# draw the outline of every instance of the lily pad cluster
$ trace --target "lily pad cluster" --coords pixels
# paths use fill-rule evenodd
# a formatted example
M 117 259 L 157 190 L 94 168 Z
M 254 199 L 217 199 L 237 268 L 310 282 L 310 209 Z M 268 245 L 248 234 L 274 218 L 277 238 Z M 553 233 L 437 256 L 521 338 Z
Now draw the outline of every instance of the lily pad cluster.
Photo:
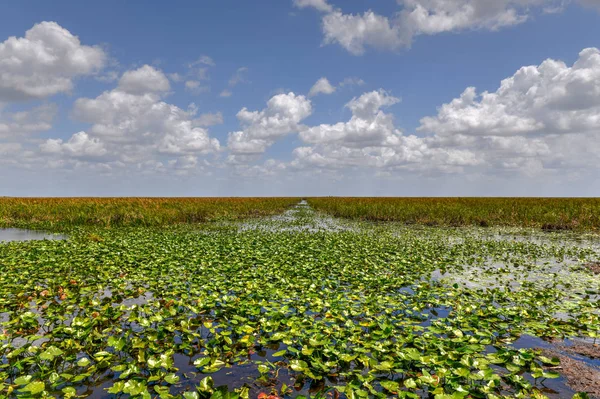
M 549 338 L 581 337 L 596 338 L 600 332 L 600 287 L 584 263 L 599 260 L 596 247 L 557 241 L 504 239 L 473 229 L 420 228 L 341 222 L 335 229 L 316 221 L 314 211 L 303 209 L 291 221 L 266 219 L 264 227 L 218 223 L 202 226 L 87 228 L 72 229 L 69 240 L 0 244 L 0 397 L 149 397 L 193 399 L 311 397 L 386 398 L 462 398 L 547 397 L 547 384 L 559 378 L 556 359 L 545 357 L 539 350 L 514 344 L 523 336 Z M 470 285 L 458 277 L 468 274 Z M 539 270 L 545 278 L 534 278 Z

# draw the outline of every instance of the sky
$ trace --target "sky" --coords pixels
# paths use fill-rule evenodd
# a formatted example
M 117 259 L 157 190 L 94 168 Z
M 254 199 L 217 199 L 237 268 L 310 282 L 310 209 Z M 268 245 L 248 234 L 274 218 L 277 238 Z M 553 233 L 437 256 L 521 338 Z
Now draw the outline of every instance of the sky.
M 25 0 L 0 4 L 0 196 L 600 196 L 600 0 L 300 0 L 106 1 L 98 2 Z

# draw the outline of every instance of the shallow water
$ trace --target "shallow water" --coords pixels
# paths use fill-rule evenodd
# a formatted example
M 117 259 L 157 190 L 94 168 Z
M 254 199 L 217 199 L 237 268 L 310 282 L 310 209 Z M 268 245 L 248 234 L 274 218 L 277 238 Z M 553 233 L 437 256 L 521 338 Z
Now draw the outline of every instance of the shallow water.
M 340 221 L 328 216 L 318 213 L 303 200 L 295 206 L 289 209 L 280 215 L 277 215 L 256 221 L 243 222 L 238 225 L 239 231 L 258 230 L 273 232 L 306 232 L 310 233 L 323 232 L 336 232 L 350 230 L 351 228 L 345 225 Z
M 12 228 L 6 229 L 0 229 L 0 242 L 26 241 L 39 240 L 62 240 L 67 238 L 66 236 L 62 235 L 45 232 L 24 229 Z
M 401 233 L 420 241 L 442 242 L 448 250 L 474 252 L 477 244 L 484 251 L 489 241 L 505 241 L 506 258 L 483 256 L 470 263 L 453 263 L 447 264 L 431 273 L 431 269 L 424 269 L 421 284 L 404 285 L 391 286 L 402 298 L 415 297 L 422 290 L 443 286 L 460 285 L 466 292 L 490 288 L 503 288 L 510 291 L 540 290 L 560 285 L 565 299 L 582 301 L 581 286 L 600 290 L 600 281 L 581 268 L 581 261 L 577 257 L 547 253 L 541 259 L 534 250 L 555 245 L 564 246 L 567 241 L 558 241 L 562 236 L 558 233 L 540 239 L 537 234 L 479 236 L 482 230 L 452 229 L 449 234 L 439 235 L 439 229 L 352 222 L 328 217 L 315 211 L 304 201 L 281 215 L 250 221 L 231 223 L 225 226 L 230 234 L 259 231 L 264 232 L 288 232 L 302 240 L 313 233 L 336 232 L 351 232 L 375 238 L 379 235 L 393 235 Z M 309 396 L 326 388 L 347 383 L 343 378 L 332 375 L 320 381 L 305 378 L 296 380 L 299 374 L 287 369 L 287 359 L 272 355 L 281 348 L 278 344 L 268 348 L 255 346 L 247 358 L 231 360 L 233 364 L 211 374 L 216 387 L 226 385 L 231 389 L 247 386 L 250 390 L 250 397 L 255 398 L 261 393 L 269 393 L 274 386 L 279 392 L 283 383 L 294 388 L 290 396 L 302 395 Z M 93 300 L 122 310 L 126 319 L 134 306 L 147 315 L 159 310 L 163 300 L 161 287 L 143 285 L 144 290 L 135 293 L 137 285 L 123 282 L 115 285 L 94 286 Z M 415 303 L 415 310 L 405 314 L 413 323 L 405 327 L 412 330 L 411 335 L 420 336 L 438 323 L 455 317 L 450 306 L 424 307 Z M 180 382 L 172 386 L 172 394 L 194 389 L 206 375 L 192 364 L 198 353 L 188 356 L 187 353 L 174 353 L 174 362 Z M 119 378 L 118 374 L 107 373 L 95 375 L 90 383 L 78 387 L 78 393 L 93 398 L 115 398 L 107 390 Z M 527 381 L 536 386 L 550 398 L 567 398 L 575 394 L 563 378 L 536 381 L 529 376 Z M 553 349 L 553 344 L 528 335 L 522 335 L 519 339 L 507 345 L 510 349 L 527 348 Z M 34 239 L 59 239 L 64 237 L 26 230 L 10 229 L 18 236 Z M 316 311 L 305 310 L 306 317 L 321 321 L 326 311 L 318 306 Z M 131 329 L 134 334 L 141 334 L 145 329 L 133 320 L 120 326 L 125 329 Z M 573 247 L 583 246 L 600 253 L 592 244 L 600 241 L 596 236 L 580 243 L 574 241 Z M 570 358 L 579 360 L 590 366 L 600 366 L 600 360 L 570 355 Z M 511 258 L 511 252 L 522 248 L 521 243 L 531 244 L 520 257 Z M 268 362 L 274 369 L 262 375 L 257 365 Z M 201 339 L 208 340 L 206 329 L 200 328 Z M 8 321 L 8 314 L 0 313 L 0 323 Z M 12 341 L 13 347 L 21 347 L 24 341 Z M 37 305 L 32 302 L 28 305 L 35 314 Z M 569 319 L 569 313 L 560 313 L 563 320 Z M 489 352 L 496 351 L 495 346 L 485 346 Z M 399 310 L 392 315 L 396 318 L 405 310 Z M 429 393 L 419 392 L 420 397 L 427 398 Z M 236 297 L 236 289 L 226 294 Z M 253 258 L 250 267 L 258 269 Z M 345 290 L 344 285 L 340 283 L 338 290 Z M 318 262 L 319 258 L 311 254 L 311 258 Z M 216 233 L 199 231 L 202 235 Z M 6 230 L 0 230 L 0 242 L 3 234 Z M 211 314 L 204 315 L 209 319 L 215 315 Z M 367 328 L 363 328 L 366 334 L 371 334 Z M 387 313 L 381 312 L 381 317 L 385 318 Z M 23 241 L 14 237 L 11 241 Z M 591 299 L 598 299 L 591 293 Z M 356 315 L 356 321 L 363 316 Z M 71 320 L 64 320 L 67 326 Z M 351 301 L 346 296 L 343 301 Z M 191 317 L 201 317 L 197 313 Z M 398 246 L 405 241 L 399 240 Z M 521 261 L 515 264 L 515 258 Z

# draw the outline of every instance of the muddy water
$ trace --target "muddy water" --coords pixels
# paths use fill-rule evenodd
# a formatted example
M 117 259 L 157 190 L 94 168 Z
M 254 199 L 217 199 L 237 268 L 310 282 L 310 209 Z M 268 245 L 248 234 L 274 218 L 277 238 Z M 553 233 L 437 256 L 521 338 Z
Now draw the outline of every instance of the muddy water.
M 24 229 L 8 228 L 10 229 L 0 229 L 0 242 L 24 241 L 39 240 L 60 240 L 68 238 L 66 236 L 43 232 Z

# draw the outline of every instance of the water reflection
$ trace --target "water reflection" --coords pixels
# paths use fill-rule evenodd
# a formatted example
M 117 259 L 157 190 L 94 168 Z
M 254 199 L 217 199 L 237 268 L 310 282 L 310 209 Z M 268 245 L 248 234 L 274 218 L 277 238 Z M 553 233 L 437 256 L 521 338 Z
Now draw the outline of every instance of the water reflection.
M 68 238 L 63 235 L 48 233 L 48 232 L 28 230 L 26 229 L 9 228 L 7 229 L 0 229 L 0 242 L 24 241 L 39 240 L 60 240 Z

